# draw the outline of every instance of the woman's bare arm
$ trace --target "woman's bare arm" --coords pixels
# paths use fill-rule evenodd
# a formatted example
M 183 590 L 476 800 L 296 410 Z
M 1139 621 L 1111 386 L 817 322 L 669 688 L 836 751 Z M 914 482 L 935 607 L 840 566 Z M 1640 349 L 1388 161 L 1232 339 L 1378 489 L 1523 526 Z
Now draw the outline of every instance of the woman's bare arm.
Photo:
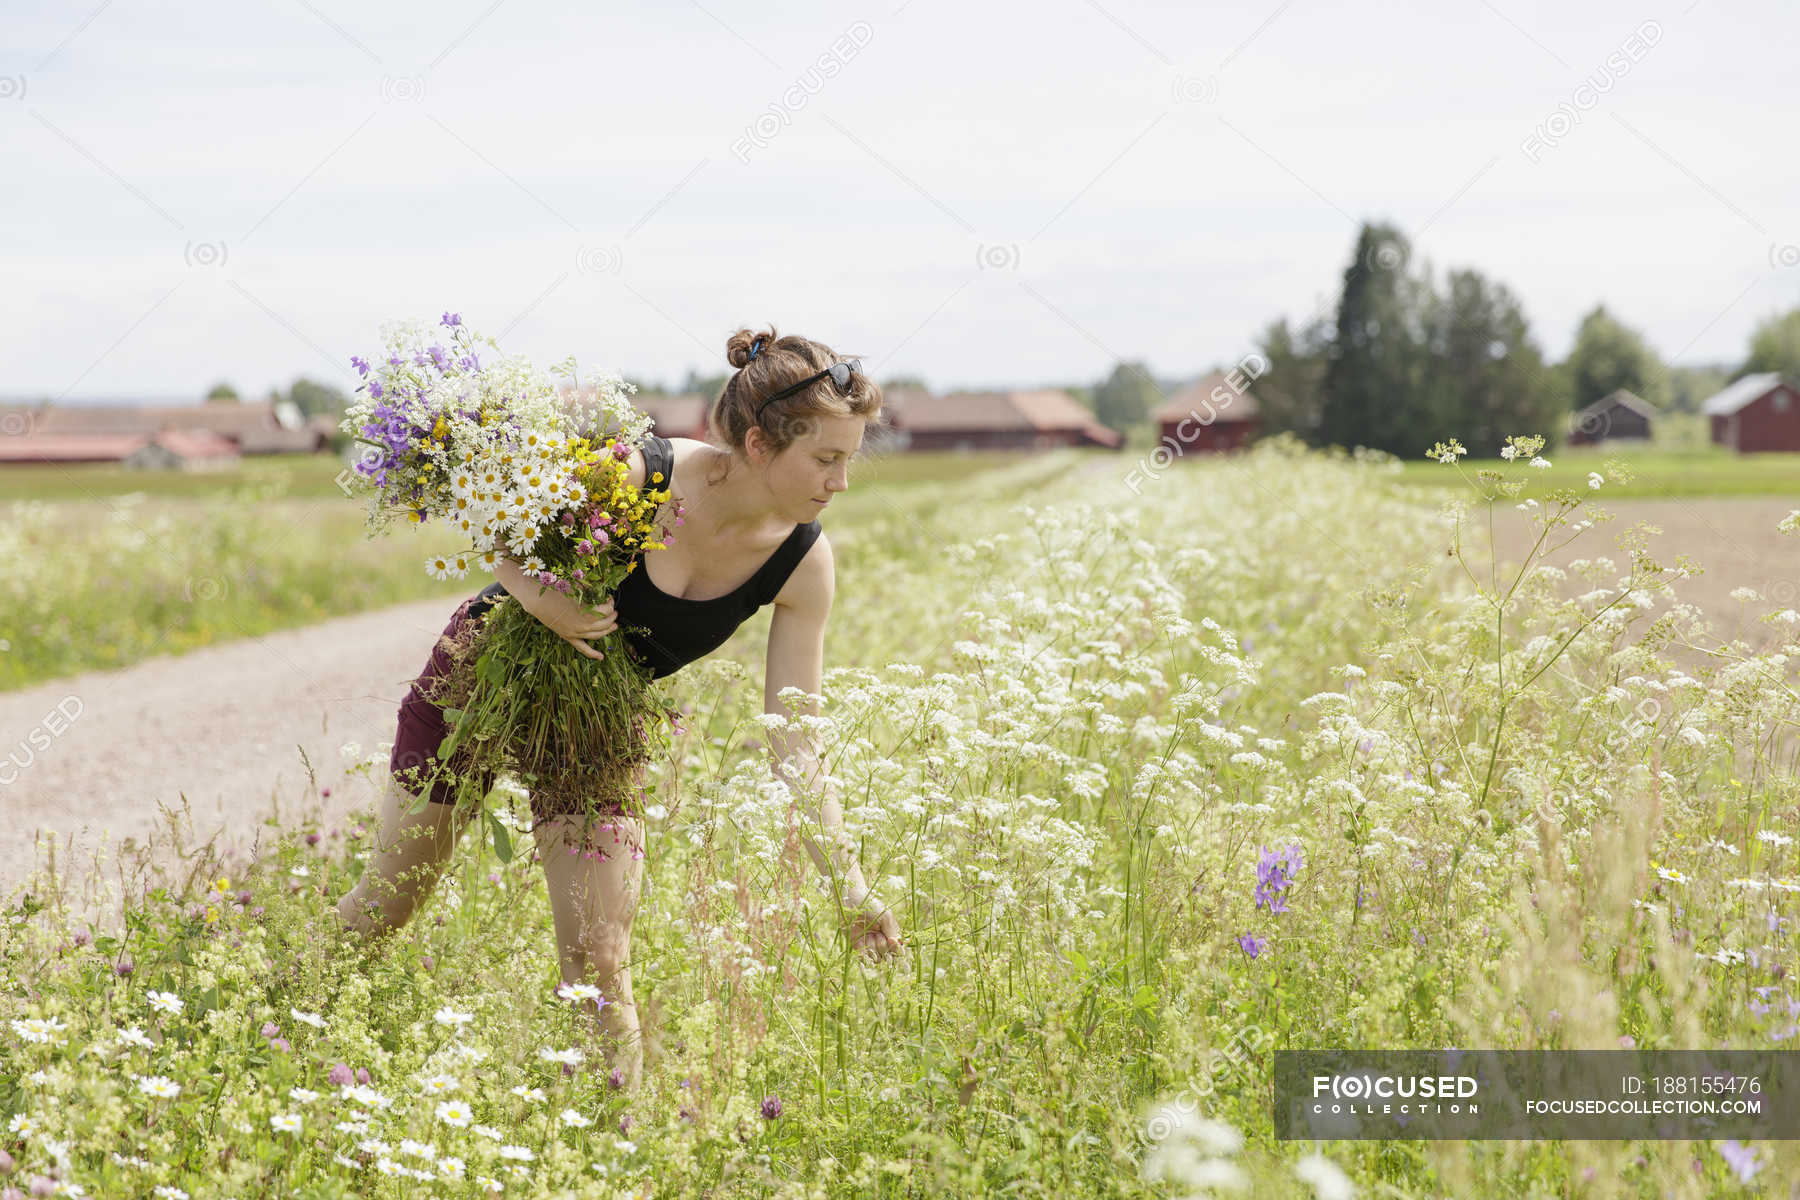
M 611 596 L 592 609 L 546 585 L 524 570 L 511 556 L 501 555 L 496 561 L 494 572 L 497 580 L 528 612 L 570 643 L 576 650 L 591 658 L 601 659 L 605 654 L 591 646 L 586 639 L 598 639 L 613 631 L 618 624 Z
M 878 951 L 894 952 L 905 946 L 897 921 L 867 884 L 844 826 L 838 783 L 825 771 L 814 735 L 797 725 L 768 732 L 774 772 L 792 789 L 801 810 L 801 841 L 822 875 L 842 890 L 842 904 L 863 917 L 851 934 L 856 941 Z M 792 594 L 791 603 L 777 603 L 768 635 L 764 712 L 788 717 L 790 713 L 780 693 L 794 687 L 814 697 L 822 692 L 823 636 L 832 598 L 834 569 L 828 541 L 822 535 L 782 592 Z M 792 716 L 817 715 L 817 701 L 803 701 L 795 705 Z M 816 810 L 807 798 L 816 794 L 819 798 Z

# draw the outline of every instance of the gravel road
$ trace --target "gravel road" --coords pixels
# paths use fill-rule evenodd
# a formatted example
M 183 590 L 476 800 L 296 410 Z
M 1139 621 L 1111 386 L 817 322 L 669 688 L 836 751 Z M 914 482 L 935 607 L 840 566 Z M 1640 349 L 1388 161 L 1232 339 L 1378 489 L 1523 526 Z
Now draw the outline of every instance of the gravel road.
M 70 907 L 92 921 L 117 904 L 117 895 L 95 899 L 82 884 L 102 853 L 100 878 L 119 890 L 117 852 L 127 838 L 152 848 L 152 861 L 168 869 L 175 862 L 166 807 L 183 816 L 176 827 L 189 847 L 218 834 L 218 848 L 247 852 L 259 836 L 274 833 L 263 821 L 291 828 L 311 813 L 328 822 L 377 797 L 376 785 L 362 776 L 347 776 L 340 746 L 357 741 L 368 755 L 394 737 L 397 707 L 457 602 L 451 597 L 413 603 L 147 661 L 128 668 L 84 673 L 21 691 L 0 693 L 0 906 L 11 907 L 29 876 L 47 865 L 53 843 L 57 874 L 69 873 Z M 317 777 L 310 781 L 302 750 Z

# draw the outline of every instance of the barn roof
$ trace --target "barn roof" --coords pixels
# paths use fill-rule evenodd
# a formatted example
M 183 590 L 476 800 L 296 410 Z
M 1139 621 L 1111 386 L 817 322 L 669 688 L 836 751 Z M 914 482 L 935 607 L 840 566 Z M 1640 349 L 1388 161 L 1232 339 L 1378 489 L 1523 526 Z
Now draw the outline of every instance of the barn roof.
M 1058 432 L 1074 430 L 1106 446 L 1117 445 L 1121 435 L 1105 426 L 1069 392 L 1059 389 L 969 391 L 937 394 L 919 389 L 897 389 L 883 394 L 897 427 L 915 431 L 950 432 Z
M 1700 412 L 1709 416 L 1730 416 L 1763 396 L 1783 381 L 1779 373 L 1770 372 L 1749 375 L 1729 385 L 1703 402 Z
M 22 437 L 0 437 L 0 461 L 11 462 L 105 460 L 122 459 L 147 441 L 144 435 L 73 434 L 55 435 L 36 434 Z
M 1214 389 L 1223 386 L 1229 391 L 1234 391 L 1225 371 L 1213 371 L 1178 391 L 1153 413 L 1153 419 L 1159 422 L 1180 420 L 1192 411 L 1206 412 L 1209 407 L 1219 423 L 1254 419 L 1258 414 L 1258 406 L 1254 396 L 1247 388 L 1238 394 L 1231 396 L 1229 405 L 1211 399 Z
M 148 439 L 185 458 L 196 459 L 206 458 L 237 457 L 240 449 L 231 439 L 208 430 L 165 430 Z
M 1593 402 L 1578 412 L 1577 418 L 1600 414 L 1616 406 L 1623 407 L 1648 419 L 1653 419 L 1661 415 L 1660 411 L 1653 405 L 1626 389 L 1621 388 Z
M 50 404 L 17 407 L 17 411 L 32 413 L 34 429 L 41 434 L 148 434 L 163 428 L 206 429 L 229 436 L 286 430 L 273 403 L 255 402 L 172 405 L 89 404 Z

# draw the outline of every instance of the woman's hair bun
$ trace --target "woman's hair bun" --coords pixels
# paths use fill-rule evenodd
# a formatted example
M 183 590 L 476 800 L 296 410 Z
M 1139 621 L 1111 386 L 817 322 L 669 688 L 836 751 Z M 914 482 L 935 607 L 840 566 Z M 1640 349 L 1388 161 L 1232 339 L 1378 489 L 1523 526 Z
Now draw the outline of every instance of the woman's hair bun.
M 745 328 L 738 330 L 729 337 L 727 343 L 727 360 L 733 368 L 741 369 L 752 361 L 751 351 L 756 342 L 760 341 L 761 345 L 756 351 L 759 358 L 776 340 L 777 336 L 774 326 L 769 326 L 766 331 L 760 332 Z

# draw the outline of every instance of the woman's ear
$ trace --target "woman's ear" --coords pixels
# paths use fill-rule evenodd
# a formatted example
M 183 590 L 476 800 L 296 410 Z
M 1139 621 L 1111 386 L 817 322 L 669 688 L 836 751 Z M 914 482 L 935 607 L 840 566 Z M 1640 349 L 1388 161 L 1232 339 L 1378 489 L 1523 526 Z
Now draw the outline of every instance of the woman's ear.
M 751 463 L 760 466 L 765 466 L 772 455 L 767 437 L 760 425 L 754 425 L 745 433 L 744 444 L 746 456 Z

